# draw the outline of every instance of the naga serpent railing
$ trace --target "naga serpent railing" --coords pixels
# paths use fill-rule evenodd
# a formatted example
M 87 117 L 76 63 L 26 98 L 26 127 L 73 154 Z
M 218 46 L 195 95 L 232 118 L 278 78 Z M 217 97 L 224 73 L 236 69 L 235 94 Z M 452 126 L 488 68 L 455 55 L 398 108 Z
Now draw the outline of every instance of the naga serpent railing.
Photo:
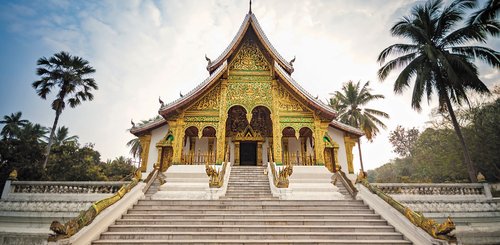
M 338 169 L 333 176 L 333 185 L 336 185 L 336 183 L 340 178 L 340 180 L 346 189 L 353 198 L 355 198 L 358 192 L 358 191 L 351 181 L 347 178 L 346 174 L 340 169 Z
M 377 187 L 369 183 L 367 179 L 365 174 L 361 172 L 358 176 L 356 182 L 361 184 L 367 188 L 371 192 L 375 194 L 402 214 L 411 222 L 422 229 L 434 238 L 449 241 L 454 241 L 455 239 L 454 235 L 450 234 L 455 228 L 455 224 L 449 216 L 447 220 L 440 224 L 438 224 L 435 220 L 427 218 L 420 212 L 416 212 L 397 201 L 382 191 Z
M 49 235 L 48 241 L 56 241 L 67 238 L 71 237 L 84 227 L 90 224 L 95 218 L 101 212 L 108 207 L 122 199 L 124 195 L 130 191 L 134 187 L 138 184 L 142 176 L 140 169 L 137 169 L 135 172 L 131 182 L 127 184 L 122 186 L 113 196 L 103 199 L 92 204 L 86 211 L 82 211 L 80 215 L 70 220 L 64 224 L 62 224 L 58 221 L 53 221 L 50 226 L 50 229 L 55 233 Z
M 289 184 L 289 180 L 288 178 L 293 172 L 293 165 L 291 164 L 287 164 L 281 167 L 277 167 L 272 156 L 271 152 L 272 152 L 271 148 L 269 148 L 267 152 L 268 152 L 268 161 L 270 165 L 271 172 L 273 176 L 273 184 L 278 188 L 288 188 Z
M 207 161 L 205 164 L 205 168 L 206 172 L 209 177 L 209 187 L 212 188 L 219 188 L 223 186 L 224 182 L 224 178 L 227 166 L 229 162 L 229 143 L 226 148 L 224 161 L 221 168 L 218 168 L 214 165 L 210 165 Z

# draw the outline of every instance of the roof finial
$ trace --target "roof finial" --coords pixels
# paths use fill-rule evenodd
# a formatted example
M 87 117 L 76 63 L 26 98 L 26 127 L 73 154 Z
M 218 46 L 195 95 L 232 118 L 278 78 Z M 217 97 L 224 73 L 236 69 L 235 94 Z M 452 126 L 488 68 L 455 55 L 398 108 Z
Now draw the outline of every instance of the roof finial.
M 251 15 L 252 11 L 252 0 L 249 0 L 249 12 Z

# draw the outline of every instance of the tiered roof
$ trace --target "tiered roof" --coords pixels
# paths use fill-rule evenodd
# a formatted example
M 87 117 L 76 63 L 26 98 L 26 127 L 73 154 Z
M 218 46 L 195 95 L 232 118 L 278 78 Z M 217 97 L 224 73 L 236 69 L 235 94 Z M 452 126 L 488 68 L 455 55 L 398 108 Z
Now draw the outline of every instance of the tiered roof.
M 228 68 L 228 60 L 236 51 L 248 31 L 252 28 L 259 41 L 262 43 L 262 47 L 268 52 L 274 61 L 273 66 L 273 70 L 281 79 L 286 87 L 296 94 L 309 106 L 321 114 L 322 117 L 332 120 L 331 126 L 348 132 L 357 135 L 362 136 L 363 132 L 357 129 L 341 123 L 334 120 L 336 116 L 336 112 L 329 106 L 314 97 L 300 86 L 291 76 L 294 70 L 291 62 L 287 62 L 276 50 L 269 41 L 253 13 L 249 12 L 245 17 L 236 35 L 229 45 L 219 57 L 213 61 L 209 61 L 207 69 L 211 75 L 190 92 L 178 99 L 170 103 L 163 106 L 159 109 L 159 114 L 166 118 L 172 114 L 180 111 L 199 98 L 217 84 L 217 82 Z M 150 123 L 137 127 L 132 128 L 131 131 L 134 135 L 140 135 L 148 131 L 166 124 L 166 120 L 156 120 Z

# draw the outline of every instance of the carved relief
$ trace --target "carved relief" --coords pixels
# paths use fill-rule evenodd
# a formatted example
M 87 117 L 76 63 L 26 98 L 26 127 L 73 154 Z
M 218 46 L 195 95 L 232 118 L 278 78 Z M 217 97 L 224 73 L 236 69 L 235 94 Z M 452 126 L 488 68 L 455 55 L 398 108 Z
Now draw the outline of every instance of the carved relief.
M 266 71 L 270 70 L 270 66 L 262 53 L 259 48 L 256 42 L 252 39 L 246 39 L 243 43 L 240 49 L 231 63 L 229 68 L 232 70 L 255 71 Z
M 272 103 L 271 88 L 271 84 L 266 82 L 247 82 L 243 83 L 229 83 L 227 93 L 227 106 L 228 108 L 234 105 L 242 105 L 248 108 L 253 108 L 259 105 L 264 105 L 270 107 Z
M 189 108 L 192 110 L 218 110 L 219 108 L 220 94 L 220 86 L 218 85 L 210 91 L 202 98 L 192 106 Z
M 307 108 L 300 104 L 283 86 L 278 86 L 278 90 L 279 108 L 282 111 L 307 111 Z

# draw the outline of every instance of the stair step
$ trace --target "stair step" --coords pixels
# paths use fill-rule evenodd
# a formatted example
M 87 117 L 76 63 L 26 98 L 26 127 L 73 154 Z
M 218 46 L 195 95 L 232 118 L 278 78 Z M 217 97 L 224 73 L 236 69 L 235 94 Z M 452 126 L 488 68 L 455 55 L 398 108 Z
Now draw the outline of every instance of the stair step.
M 377 214 L 307 214 L 295 213 L 273 214 L 208 214 L 172 214 L 156 213 L 154 214 L 125 214 L 121 217 L 128 218 L 132 218 L 139 219 L 137 218 L 156 219 L 220 219 L 224 218 L 241 219 L 241 220 L 248 219 L 263 219 L 263 220 L 279 218 L 292 218 L 299 219 L 297 218 L 310 219 L 340 219 L 338 218 L 347 219 L 378 219 L 381 217 Z
M 335 239 L 344 236 L 351 236 L 357 238 L 354 240 L 364 240 L 385 239 L 390 240 L 403 239 L 402 234 L 395 232 L 265 232 L 259 231 L 257 232 L 188 232 L 104 232 L 101 236 L 102 239 L 149 239 L 153 240 L 158 239 L 184 239 L 195 240 L 218 239 L 253 239 L 258 236 L 261 239 L 283 239 L 296 240 L 323 239 Z
M 289 232 L 293 231 L 302 232 L 394 232 L 394 228 L 388 225 L 378 226 L 369 226 L 365 225 L 361 226 L 357 225 L 287 225 L 286 226 L 280 225 L 191 225 L 154 225 L 150 224 L 146 225 L 133 225 L 127 224 L 125 225 L 111 225 L 108 230 L 110 232 L 125 232 L 129 231 L 134 233 L 137 232 L 172 232 L 176 231 L 193 232 L 256 232 L 260 231 L 267 232 Z
M 123 218 L 118 220 L 117 219 L 117 224 L 123 225 L 127 224 L 144 225 L 221 225 L 356 225 L 360 226 L 365 225 L 372 225 L 376 226 L 383 225 L 387 225 L 387 221 L 380 219 L 299 219 L 291 218 L 285 219 L 281 218 L 265 219 L 267 220 L 257 219 L 209 219 L 197 220 L 175 219 L 144 219 Z

